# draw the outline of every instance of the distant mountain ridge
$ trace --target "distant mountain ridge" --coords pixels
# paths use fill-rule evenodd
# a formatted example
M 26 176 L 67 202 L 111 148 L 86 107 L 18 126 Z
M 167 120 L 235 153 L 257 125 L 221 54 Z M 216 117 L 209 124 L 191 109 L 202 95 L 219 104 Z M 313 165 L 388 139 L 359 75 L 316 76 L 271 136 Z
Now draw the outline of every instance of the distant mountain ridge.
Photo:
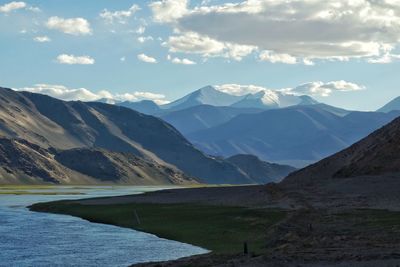
M 339 178 L 369 176 L 392 175 L 398 176 L 400 172 L 400 118 L 396 118 L 391 122 L 349 147 L 308 167 L 292 173 L 284 180 L 284 184 L 295 183 L 317 183 L 321 181 L 326 181 L 333 178 Z
M 269 110 L 253 114 L 242 114 L 218 126 L 188 134 L 187 138 L 200 149 L 209 154 L 227 157 L 238 154 L 253 154 L 266 161 L 282 163 L 300 167 L 319 160 L 340 150 L 352 144 L 378 128 L 392 120 L 400 114 L 400 112 L 383 113 L 371 112 L 344 112 L 323 104 L 296 106 L 280 109 Z
M 154 101 L 148 100 L 144 100 L 136 102 L 125 101 L 123 102 L 113 101 L 109 99 L 102 99 L 96 102 L 100 102 L 124 106 L 146 114 L 161 116 L 171 112 L 182 110 L 202 105 L 218 107 L 226 107 L 262 109 L 268 109 L 281 108 L 296 105 L 309 105 L 316 104 L 319 102 L 307 95 L 298 95 L 277 91 L 261 91 L 254 93 L 249 93 L 241 95 L 236 95 L 225 92 L 209 85 L 201 88 L 178 99 L 170 103 L 162 105 L 157 105 Z
M 386 112 L 396 111 L 400 110 L 400 97 L 398 97 L 392 100 L 388 103 L 376 111 L 380 112 L 383 112 L 388 113 Z

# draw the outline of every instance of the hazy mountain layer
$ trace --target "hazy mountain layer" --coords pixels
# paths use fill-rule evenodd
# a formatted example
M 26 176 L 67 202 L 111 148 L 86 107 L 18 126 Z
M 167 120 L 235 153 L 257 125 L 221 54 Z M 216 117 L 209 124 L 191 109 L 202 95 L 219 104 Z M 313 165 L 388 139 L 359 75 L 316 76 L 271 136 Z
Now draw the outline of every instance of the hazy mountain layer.
M 159 117 L 171 124 L 180 131 L 184 135 L 198 131 L 214 127 L 227 122 L 238 115 L 243 114 L 263 112 L 263 109 L 247 108 L 219 107 L 207 105 L 200 105 L 192 107 L 186 109 L 170 112 L 162 115 Z
M 400 175 L 400 117 L 392 122 L 371 134 L 365 138 L 346 149 L 320 161 L 308 167 L 293 173 L 284 180 L 285 183 L 293 183 L 297 182 L 306 184 L 333 178 L 340 178 L 366 176 Z
M 384 112 L 399 111 L 400 109 L 400 97 L 397 97 L 385 105 L 381 108 L 376 111 L 380 112 Z
M 395 118 L 400 112 L 385 113 L 365 112 L 351 112 L 346 115 L 342 114 L 337 115 L 338 109 L 335 114 L 325 105 L 310 105 L 306 106 L 298 106 L 281 109 L 270 110 L 255 114 L 242 114 L 221 125 L 212 128 L 187 135 L 188 139 L 199 148 L 212 155 L 229 156 L 237 154 L 254 154 L 263 160 L 275 162 L 284 162 L 292 165 L 299 162 L 314 162 L 347 147 Z

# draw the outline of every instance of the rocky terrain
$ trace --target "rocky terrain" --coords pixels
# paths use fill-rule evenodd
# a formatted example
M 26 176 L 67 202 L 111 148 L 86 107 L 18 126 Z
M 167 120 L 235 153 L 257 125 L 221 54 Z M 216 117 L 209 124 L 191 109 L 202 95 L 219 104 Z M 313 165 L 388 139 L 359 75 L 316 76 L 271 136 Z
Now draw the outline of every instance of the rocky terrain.
M 52 148 L 46 149 L 21 139 L 14 139 L 0 138 L 0 184 L 40 184 L 44 183 L 53 184 L 127 184 L 150 185 L 175 184 L 192 184 L 197 183 L 197 181 L 185 175 L 179 170 L 142 159 L 129 153 L 110 152 L 102 149 L 91 149 L 85 148 L 66 150 L 59 150 Z
M 254 183 L 244 172 L 232 164 L 224 160 L 208 156 L 192 146 L 175 128 L 160 119 L 137 112 L 128 108 L 95 102 L 87 103 L 76 101 L 66 102 L 43 95 L 25 92 L 17 92 L 10 89 L 0 88 L 0 137 L 22 139 L 46 149 L 51 148 L 59 150 L 66 150 L 76 148 L 99 148 L 115 152 L 129 153 L 148 161 L 171 168 L 176 168 L 190 176 L 196 177 L 199 181 L 209 183 Z

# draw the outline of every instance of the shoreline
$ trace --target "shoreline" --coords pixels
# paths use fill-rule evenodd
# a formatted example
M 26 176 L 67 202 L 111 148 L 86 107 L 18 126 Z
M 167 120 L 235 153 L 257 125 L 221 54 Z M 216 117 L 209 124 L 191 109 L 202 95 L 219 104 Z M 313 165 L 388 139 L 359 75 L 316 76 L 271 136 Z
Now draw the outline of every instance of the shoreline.
M 246 186 L 240 187 L 198 188 L 164 190 L 135 195 L 43 203 L 32 205 L 31 210 L 72 215 L 91 221 L 126 227 L 154 234 L 163 238 L 191 244 L 211 250 L 210 253 L 183 258 L 173 261 L 138 264 L 134 266 L 271 266 L 374 266 L 392 266 L 400 263 L 400 212 L 383 210 L 361 209 L 354 208 L 334 210 L 314 209 L 310 208 L 282 209 L 288 204 L 284 201 L 278 205 L 267 191 L 265 186 Z M 248 241 L 248 233 L 254 233 L 257 238 L 249 242 L 249 255 L 243 255 L 243 241 Z M 274 214 L 275 220 L 266 222 L 265 218 Z M 135 217 L 136 211 L 142 223 L 139 226 Z M 207 238 L 215 234 L 215 238 Z

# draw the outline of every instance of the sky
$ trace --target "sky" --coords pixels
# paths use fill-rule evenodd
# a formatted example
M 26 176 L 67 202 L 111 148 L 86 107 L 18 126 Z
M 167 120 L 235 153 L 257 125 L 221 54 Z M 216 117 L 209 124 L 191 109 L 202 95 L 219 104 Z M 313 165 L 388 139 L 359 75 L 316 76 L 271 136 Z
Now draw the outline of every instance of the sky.
M 96 100 L 100 98 L 135 101 L 148 98 L 160 104 L 172 101 L 206 85 L 214 85 L 234 94 L 243 94 L 257 90 L 277 90 L 294 94 L 307 94 L 324 103 L 355 110 L 375 110 L 399 95 L 400 39 L 400 0 L 326 0 L 247 0 L 228 1 L 210 0 L 199 1 L 179 0 L 158 0 L 154 1 L 110 0 L 83 1 L 79 0 L 36 0 L 18 1 L 0 0 L 0 86 L 48 94 L 66 100 Z

